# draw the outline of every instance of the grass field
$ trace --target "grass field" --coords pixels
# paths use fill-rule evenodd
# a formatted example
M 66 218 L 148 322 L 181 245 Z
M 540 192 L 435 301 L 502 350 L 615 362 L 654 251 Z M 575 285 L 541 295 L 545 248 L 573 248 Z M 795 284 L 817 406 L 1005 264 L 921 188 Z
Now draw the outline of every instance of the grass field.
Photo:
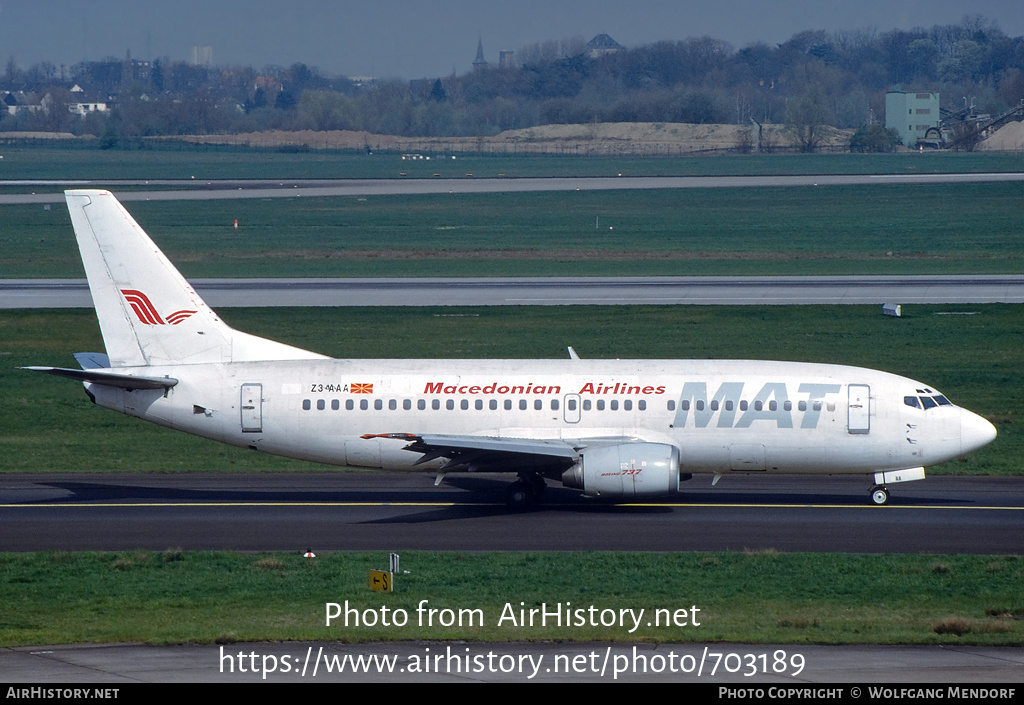
M 459 276 L 1018 273 L 1024 271 L 1021 225 L 1024 183 L 720 189 L 323 198 L 131 203 L 128 208 L 187 277 L 360 276 Z M 66 207 L 3 206 L 4 227 L 0 229 L 0 278 L 83 276 Z
M 387 565 L 384 553 L 330 553 L 309 561 L 298 555 L 187 552 L 171 549 L 161 552 L 0 554 L 0 646 L 79 642 L 230 643 L 234 641 L 331 640 L 350 642 L 402 639 L 489 641 L 579 641 L 887 644 L 1024 644 L 1024 604 L 1019 587 L 1024 578 L 1024 560 L 1015 556 L 939 556 L 748 553 L 402 553 L 402 568 L 410 573 L 397 576 L 393 595 L 367 592 L 367 570 Z M 645 609 L 643 624 L 633 632 L 618 626 L 523 626 L 501 618 L 509 604 L 513 611 L 567 603 L 577 609 Z M 361 614 L 406 611 L 407 625 L 368 627 L 339 619 L 326 627 L 326 603 L 347 603 Z M 440 612 L 432 626 L 419 626 L 417 608 L 424 599 L 430 609 L 464 611 L 462 625 L 440 626 Z M 657 609 L 687 611 L 686 626 L 647 626 Z
M 295 152 L 225 147 L 205 147 L 168 144 L 133 151 L 97 149 L 87 143 L 52 146 L 0 145 L 0 180 L 139 179 L 276 179 L 403 178 L 434 178 L 435 173 L 444 178 L 583 176 L 647 176 L 914 173 L 1007 172 L 1021 170 L 1020 154 L 974 153 L 937 153 L 804 155 L 742 155 L 663 157 L 549 155 L 488 155 L 469 153 L 439 155 L 429 161 L 402 161 L 399 153 L 385 152 L 376 153 L 328 151 Z
M 1000 438 L 983 450 L 928 472 L 1019 474 L 1024 468 L 1024 439 L 1015 422 L 1024 412 L 1024 313 L 1018 305 L 912 306 L 901 319 L 885 318 L 876 306 L 726 307 L 666 306 L 571 307 L 226 309 L 219 312 L 233 327 L 336 357 L 517 358 L 564 358 L 569 344 L 586 358 L 720 358 L 819 361 L 865 366 L 915 378 L 944 392 L 951 400 L 995 422 Z M 0 311 L 0 421 L 6 453 L 0 454 L 0 471 L 147 471 L 311 469 L 317 467 L 232 448 L 157 427 L 93 406 L 76 383 L 17 369 L 29 365 L 73 366 L 72 352 L 103 350 L 93 312 L 80 311 Z M 977 311 L 978 315 L 936 315 L 936 313 Z M 158 456 L 139 451 L 146 447 L 161 447 Z

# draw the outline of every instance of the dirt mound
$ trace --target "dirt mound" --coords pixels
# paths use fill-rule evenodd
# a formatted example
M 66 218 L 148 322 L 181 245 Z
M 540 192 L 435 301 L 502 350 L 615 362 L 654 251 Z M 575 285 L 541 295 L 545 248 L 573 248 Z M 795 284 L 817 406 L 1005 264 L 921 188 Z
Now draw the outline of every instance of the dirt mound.
M 55 140 L 78 139 L 75 135 L 71 133 L 61 132 L 0 132 L 0 140 L 49 139 Z
M 1024 121 L 1009 122 L 991 135 L 981 143 L 981 149 L 988 151 L 1024 151 Z
M 272 131 L 235 135 L 211 135 L 165 138 L 204 144 L 230 144 L 269 148 L 300 147 L 312 149 L 358 149 L 415 152 L 452 152 L 598 154 L 669 155 L 736 150 L 747 151 L 756 147 L 757 134 L 752 127 L 716 124 L 701 125 L 680 123 L 597 123 L 582 125 L 550 125 L 506 131 L 494 136 L 437 138 L 389 136 L 357 131 Z M 852 131 L 825 127 L 823 144 L 824 148 L 846 150 Z M 791 142 L 783 126 L 765 125 L 765 135 L 775 148 L 787 148 Z

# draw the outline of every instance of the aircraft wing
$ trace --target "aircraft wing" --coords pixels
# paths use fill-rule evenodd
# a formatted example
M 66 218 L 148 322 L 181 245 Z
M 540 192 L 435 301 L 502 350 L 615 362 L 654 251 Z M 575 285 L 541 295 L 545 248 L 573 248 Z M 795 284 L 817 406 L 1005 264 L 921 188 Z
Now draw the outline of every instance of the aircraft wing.
M 493 472 L 554 469 L 565 469 L 572 466 L 579 459 L 579 449 L 566 441 L 554 439 L 502 438 L 497 437 L 436 434 L 416 434 L 388 433 L 384 434 L 365 434 L 363 438 L 388 438 L 410 441 L 404 450 L 424 454 L 414 465 L 419 465 L 438 458 L 449 458 L 441 470 L 489 471 Z

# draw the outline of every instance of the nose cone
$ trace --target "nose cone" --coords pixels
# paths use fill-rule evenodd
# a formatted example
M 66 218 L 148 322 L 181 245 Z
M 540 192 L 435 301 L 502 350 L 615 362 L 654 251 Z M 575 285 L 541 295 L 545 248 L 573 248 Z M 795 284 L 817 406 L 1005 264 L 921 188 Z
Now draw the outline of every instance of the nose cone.
M 978 415 L 966 410 L 961 409 L 960 417 L 961 433 L 961 447 L 964 454 L 978 449 L 988 444 L 996 438 L 997 433 L 995 427 L 990 422 Z

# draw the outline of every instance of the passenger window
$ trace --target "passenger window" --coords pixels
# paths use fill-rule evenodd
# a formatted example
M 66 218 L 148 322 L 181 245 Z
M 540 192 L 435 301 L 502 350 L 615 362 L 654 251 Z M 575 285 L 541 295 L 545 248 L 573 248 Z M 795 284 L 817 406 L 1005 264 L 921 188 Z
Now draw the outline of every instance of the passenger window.
M 354 401 L 351 399 L 347 399 L 346 402 L 345 406 L 346 410 L 350 411 L 354 409 Z
M 450 411 L 455 409 L 455 404 L 454 400 L 450 399 L 446 401 L 446 409 Z
M 369 406 L 368 400 L 364 399 L 360 400 L 360 409 L 362 410 L 366 410 L 370 407 Z
M 317 400 L 317 409 L 320 410 L 324 410 L 326 407 L 325 400 L 321 399 Z
M 307 411 L 311 409 L 311 402 L 309 399 L 305 399 L 302 403 L 302 409 Z
M 393 399 L 389 400 L 388 405 L 389 410 L 396 410 L 397 408 L 397 400 Z
M 583 403 L 582 407 L 584 411 L 590 411 L 592 407 L 592 403 L 591 400 L 588 399 L 584 400 L 583 399 Z
M 497 400 L 493 399 L 489 401 L 489 409 L 493 411 L 498 409 L 498 404 Z
M 667 410 L 670 411 L 674 411 L 675 409 L 675 401 L 670 399 L 667 403 Z
M 340 400 L 336 399 L 334 399 L 331 403 L 331 408 L 336 411 L 341 409 L 340 408 Z
M 567 409 L 570 411 L 575 411 L 577 408 L 577 403 L 575 399 L 569 399 L 567 402 Z
M 476 400 L 475 403 L 475 409 L 477 410 L 481 410 L 485 407 L 484 406 L 483 400 Z
M 527 400 L 523 399 L 519 401 L 519 409 L 522 410 L 527 410 L 528 406 L 528 404 Z
M 746 411 L 748 408 L 748 402 L 745 400 L 741 400 L 739 406 L 741 411 Z
M 598 400 L 597 403 L 597 410 L 602 412 L 605 408 L 605 401 L 603 400 Z
M 406 400 L 403 400 L 403 410 L 411 410 L 412 406 L 412 401 L 408 399 L 404 399 Z
M 612 411 L 618 410 L 618 404 L 619 406 L 618 400 L 612 400 L 610 403 L 610 410 L 614 410 Z
M 374 400 L 374 409 L 377 410 L 381 410 L 383 407 L 383 400 L 379 399 L 375 399 L 377 400 Z
M 733 411 L 734 407 L 734 402 L 731 400 L 727 400 L 725 403 L 725 410 L 728 411 Z
M 434 410 L 439 410 L 440 408 L 440 400 L 436 399 L 433 399 L 431 403 L 433 411 Z
M 535 400 L 534 405 L 535 410 L 542 410 L 543 406 L 543 401 L 539 399 Z
M 425 410 L 426 408 L 426 400 L 422 399 L 418 399 L 420 400 L 417 400 L 417 409 L 420 410 Z
M 646 410 L 646 401 L 641 399 L 638 403 L 638 408 L 641 412 L 642 411 Z
M 465 399 L 461 400 L 460 405 L 461 410 L 468 410 L 469 408 L 469 401 Z
M 807 410 L 807 402 L 805 401 L 802 401 L 798 402 L 798 407 L 799 411 L 803 412 Z
M 513 406 L 512 400 L 505 400 L 504 403 L 504 409 L 507 410 L 512 410 Z

